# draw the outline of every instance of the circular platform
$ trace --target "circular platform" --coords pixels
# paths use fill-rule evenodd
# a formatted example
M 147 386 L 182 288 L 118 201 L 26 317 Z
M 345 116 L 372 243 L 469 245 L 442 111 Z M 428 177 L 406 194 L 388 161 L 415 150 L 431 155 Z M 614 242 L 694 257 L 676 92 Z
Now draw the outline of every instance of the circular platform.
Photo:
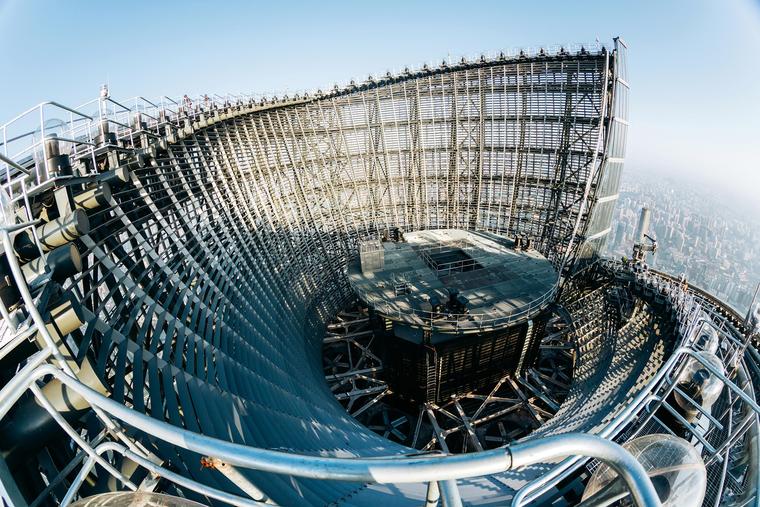
M 453 229 L 440 229 L 405 233 L 401 242 L 363 241 L 360 245 L 360 256 L 347 266 L 349 282 L 359 298 L 377 312 L 390 319 L 415 327 L 432 328 L 440 332 L 473 332 L 501 328 L 526 320 L 543 309 L 554 299 L 558 281 L 557 273 L 549 261 L 534 249 L 516 249 L 514 241 L 494 234 Z

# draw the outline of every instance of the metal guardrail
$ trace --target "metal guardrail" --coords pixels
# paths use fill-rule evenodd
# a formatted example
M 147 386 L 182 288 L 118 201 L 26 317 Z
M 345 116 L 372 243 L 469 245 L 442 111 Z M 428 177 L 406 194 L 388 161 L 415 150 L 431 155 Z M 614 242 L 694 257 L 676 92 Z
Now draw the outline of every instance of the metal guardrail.
M 93 390 L 53 365 L 42 363 L 50 352 L 44 350 L 0 391 L 0 420 L 26 390 L 31 389 L 38 400 L 89 457 L 85 470 L 96 462 L 131 489 L 137 489 L 122 474 L 100 456 L 109 444 L 101 444 L 97 450 L 85 443 L 45 398 L 35 382 L 50 375 L 84 398 L 88 403 L 130 426 L 168 443 L 205 456 L 211 456 L 227 464 L 261 471 L 313 479 L 388 484 L 437 482 L 446 507 L 462 506 L 455 479 L 489 475 L 568 455 L 581 455 L 599 459 L 614 468 L 625 481 L 638 506 L 659 506 L 659 499 L 641 464 L 619 445 L 602 438 L 585 434 L 564 434 L 525 442 L 502 448 L 470 454 L 447 456 L 356 458 L 333 458 L 289 453 L 246 446 L 210 437 L 173 426 L 136 411 Z M 218 499 L 235 503 L 237 499 L 205 486 L 193 482 L 193 488 Z M 73 499 L 86 474 L 81 472 L 67 493 L 63 506 Z M 168 478 L 164 470 L 155 465 L 153 472 Z M 123 446 L 111 447 L 127 455 Z M 145 466 L 146 457 L 137 455 L 138 459 Z
M 605 259 L 598 262 L 599 266 L 611 273 L 622 276 L 631 277 L 641 286 L 647 286 L 669 299 L 675 308 L 678 316 L 678 327 L 683 338 L 680 344 L 657 373 L 623 410 L 596 434 L 602 438 L 613 439 L 642 413 L 658 391 L 670 392 L 676 385 L 669 380 L 676 377 L 685 363 L 685 358 L 692 357 L 702 364 L 739 398 L 750 406 L 756 415 L 760 415 L 760 406 L 738 386 L 705 360 L 694 347 L 694 339 L 701 323 L 700 314 L 702 307 L 693 295 L 680 283 L 669 277 L 648 270 L 634 271 L 628 266 L 619 262 Z M 568 477 L 586 462 L 576 456 L 563 461 L 547 473 L 520 489 L 513 500 L 512 507 L 521 507 L 537 499 L 555 485 Z
M 558 290 L 557 284 L 538 298 L 506 315 L 500 316 L 494 316 L 495 312 L 473 313 L 461 314 L 445 312 L 437 316 L 425 311 L 412 308 L 404 310 L 385 304 L 372 303 L 372 307 L 384 316 L 390 319 L 410 323 L 410 319 L 419 319 L 419 324 L 432 330 L 450 331 L 482 331 L 502 327 L 514 322 L 518 321 L 544 307 L 554 300 Z
M 96 147 L 95 139 L 107 132 L 112 132 L 118 141 L 126 139 L 133 141 L 141 135 L 158 136 L 165 125 L 170 124 L 179 129 L 201 121 L 214 122 L 247 108 L 280 106 L 300 102 L 304 99 L 271 99 L 250 95 L 228 95 L 224 97 L 184 99 L 184 103 L 165 97 L 155 102 L 141 97 L 128 100 L 132 107 L 115 100 L 107 95 L 73 108 L 51 101 L 41 103 L 19 114 L 0 126 L 0 186 L 14 201 L 23 200 L 26 196 L 45 189 L 54 180 L 62 177 L 51 174 L 50 159 L 47 142 L 54 138 L 63 145 L 62 153 L 80 159 L 85 156 L 91 156 L 94 168 Z M 96 111 L 88 111 L 96 106 Z M 67 119 L 58 119 L 62 115 Z

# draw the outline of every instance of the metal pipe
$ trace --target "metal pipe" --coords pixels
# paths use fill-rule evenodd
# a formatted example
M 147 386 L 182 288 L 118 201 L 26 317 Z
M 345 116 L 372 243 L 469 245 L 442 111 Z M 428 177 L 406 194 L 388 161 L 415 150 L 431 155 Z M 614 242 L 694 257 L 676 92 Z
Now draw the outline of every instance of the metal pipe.
M 65 137 L 57 136 L 54 138 L 58 141 L 67 142 L 83 145 L 96 146 L 96 144 L 88 141 L 74 139 Z M 50 139 L 50 137 L 47 138 Z
M 58 349 L 55 341 L 48 330 L 45 322 L 36 305 L 27 285 L 16 255 L 10 236 L 7 230 L 0 229 L 0 235 L 7 258 L 9 266 L 17 283 L 17 288 L 20 293 L 29 313 L 41 336 L 45 343 L 46 347 L 50 349 L 53 355 L 59 363 L 64 371 L 73 376 L 74 374 L 66 360 Z
M 515 445 L 511 448 L 502 448 L 477 453 L 442 457 L 411 457 L 406 459 L 360 458 L 330 458 L 290 454 L 278 451 L 254 448 L 194 433 L 174 426 L 133 410 L 91 389 L 52 365 L 42 365 L 28 379 L 29 383 L 46 375 L 52 375 L 89 402 L 128 424 L 155 437 L 194 452 L 216 456 L 228 463 L 268 472 L 317 479 L 385 483 L 406 483 L 438 481 L 442 496 L 457 506 L 458 491 L 454 494 L 455 482 L 445 482 L 454 479 L 487 475 L 552 458 L 579 453 L 603 460 L 620 473 L 626 481 L 639 505 L 659 505 L 654 489 L 639 464 L 619 445 L 595 436 L 579 434 L 560 435 Z M 4 388 L 0 393 L 0 401 L 7 394 Z
M 70 462 L 54 477 L 48 482 L 45 488 L 29 505 L 29 507 L 36 507 L 44 502 L 47 497 L 64 479 L 68 477 L 75 468 L 81 463 L 85 461 L 90 456 L 83 450 L 81 449 Z M 105 430 L 96 436 L 90 443 L 91 446 L 96 446 L 100 444 L 106 435 Z M 97 448 L 95 450 L 97 453 Z
M 270 505 L 274 503 L 254 484 L 234 467 L 217 458 L 210 457 L 206 457 L 201 462 L 204 467 L 211 468 L 218 471 L 252 498 L 258 502 Z
M 135 485 L 114 468 L 112 464 L 96 454 L 86 441 L 67 423 L 63 417 L 48 400 L 44 395 L 39 387 L 33 382 L 30 387 L 36 399 L 55 421 L 81 449 L 85 451 L 92 460 L 100 465 L 112 475 L 120 480 L 124 485 L 133 490 L 138 489 Z
M 88 452 L 88 456 L 74 479 L 71 483 L 65 495 L 61 501 L 61 507 L 67 507 L 75 497 L 81 485 L 89 474 L 95 463 L 95 455 L 100 456 L 101 452 L 104 452 L 117 445 L 115 442 L 108 442 L 97 446 L 99 447 L 91 452 L 93 453 Z
M 136 99 L 139 99 L 144 101 L 145 102 L 146 102 L 155 108 L 159 108 L 160 107 L 148 99 L 142 96 L 137 96 Z
M 174 472 L 172 472 L 131 451 L 123 446 L 119 445 L 119 449 L 114 449 L 115 451 L 120 452 L 126 457 L 149 471 L 153 474 L 161 477 L 182 487 L 223 502 L 238 506 L 246 506 L 277 505 L 272 503 L 265 503 L 245 498 L 216 489 L 196 482 Z
M 443 507 L 462 507 L 462 502 L 455 479 L 451 479 L 449 480 L 439 481 L 438 485 L 440 492 Z
M 46 375 L 52 375 L 93 405 L 128 424 L 155 437 L 188 450 L 204 455 L 217 457 L 230 464 L 267 472 L 308 478 L 356 482 L 393 483 L 414 483 L 482 476 L 509 470 L 511 465 L 509 449 L 501 448 L 468 455 L 413 457 L 405 459 L 390 458 L 329 458 L 305 455 L 296 455 L 284 452 L 255 448 L 191 432 L 135 411 L 93 390 L 54 366 L 47 364 L 39 367 L 27 379 L 31 382 Z M 8 403 L 10 394 L 4 388 L 0 393 L 0 406 Z M 15 392 L 17 398 L 23 392 Z
M 440 490 L 437 482 L 431 481 L 428 485 L 426 493 L 426 498 L 425 502 L 424 507 L 435 507 L 438 505 L 440 498 Z
M 760 415 L 760 406 L 747 393 L 732 382 L 719 370 L 702 356 L 701 352 L 696 351 L 685 347 L 678 349 L 683 353 L 691 356 L 700 362 L 704 368 L 717 377 L 722 381 L 724 385 L 730 389 L 748 405 L 749 405 L 756 414 Z
M 30 176 L 31 172 L 27 169 L 23 167 L 16 163 L 12 160 L 0 153 L 0 161 Z
M 618 429 L 628 423 L 631 418 L 649 401 L 650 393 L 654 391 L 664 377 L 672 371 L 678 361 L 685 352 L 691 350 L 687 347 L 680 347 L 674 351 L 668 360 L 649 382 L 623 410 L 598 433 L 600 437 L 609 438 L 616 434 Z M 552 470 L 519 490 L 513 499 L 512 506 L 519 507 L 529 501 L 534 500 L 541 488 L 555 480 L 559 480 L 565 472 L 572 469 L 583 458 L 573 457 L 563 461 Z
M 80 117 L 92 120 L 93 118 L 85 114 L 53 101 L 46 101 L 34 106 L 27 110 L 19 114 L 1 126 L 0 128 L 5 128 L 18 120 L 40 108 L 44 108 L 45 106 L 50 105 L 57 107 L 71 113 L 75 114 Z
M 128 112 L 132 110 L 131 109 L 124 105 L 113 99 L 109 96 L 110 97 L 106 97 L 105 101 L 106 100 L 122 108 L 124 112 Z
M 759 415 L 756 411 L 754 414 L 750 413 L 747 417 L 752 419 L 752 423 L 748 426 L 747 433 L 748 433 L 746 443 L 749 453 L 748 467 L 746 475 L 744 492 L 739 498 L 737 504 L 744 502 L 749 503 L 752 499 L 754 493 L 754 503 L 756 507 L 760 506 L 760 496 L 758 493 L 760 482 L 760 466 L 758 465 L 760 453 Z M 740 365 L 737 371 L 738 380 L 743 384 L 748 392 L 747 395 L 753 398 L 755 397 L 749 374 L 744 365 Z M 728 446 L 726 450 L 727 457 L 732 446 Z M 728 458 L 724 461 L 728 463 Z
M 650 480 L 641 464 L 629 453 L 618 444 L 600 437 L 586 434 L 565 434 L 541 438 L 512 445 L 509 449 L 512 456 L 512 467 L 517 468 L 532 464 L 545 462 L 552 459 L 572 455 L 582 455 L 599 459 L 612 467 L 626 483 L 636 504 L 641 507 L 657 507 L 662 504 Z
M 53 347 L 47 347 L 33 354 L 27 361 L 27 364 L 10 379 L 0 392 L 0 422 L 4 418 L 13 405 L 28 388 L 31 382 L 35 381 L 37 377 L 37 368 L 46 362 L 52 353 Z

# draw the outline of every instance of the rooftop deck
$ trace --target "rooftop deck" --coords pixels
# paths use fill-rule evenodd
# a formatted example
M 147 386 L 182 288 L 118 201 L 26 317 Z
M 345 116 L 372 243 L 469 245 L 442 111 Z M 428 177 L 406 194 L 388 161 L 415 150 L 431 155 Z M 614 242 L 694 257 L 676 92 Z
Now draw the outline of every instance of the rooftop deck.
M 349 265 L 349 281 L 359 297 L 378 312 L 392 319 L 417 327 L 431 327 L 444 332 L 469 332 L 507 326 L 530 317 L 553 300 L 557 282 L 557 273 L 546 258 L 534 250 L 515 250 L 513 241 L 495 234 L 454 229 L 415 231 L 405 234 L 405 242 L 390 242 L 376 243 L 382 250 L 384 261 L 363 272 L 359 258 Z M 448 288 L 458 289 L 460 295 L 467 299 L 466 312 L 455 312 L 447 309 L 434 315 L 429 311 L 428 299 L 437 297 L 444 305 L 449 298 Z

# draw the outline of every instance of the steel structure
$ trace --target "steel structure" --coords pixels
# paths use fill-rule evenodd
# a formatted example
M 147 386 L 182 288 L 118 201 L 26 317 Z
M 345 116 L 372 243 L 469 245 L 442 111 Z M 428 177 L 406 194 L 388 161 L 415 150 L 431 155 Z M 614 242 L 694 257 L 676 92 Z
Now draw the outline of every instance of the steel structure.
M 267 100 L 244 96 L 116 101 L 107 95 L 74 109 L 49 101 L 0 126 L 3 272 L 0 336 L 0 446 L 0 493 L 7 504 L 66 504 L 79 497 L 115 489 L 162 491 L 207 503 L 321 505 L 455 505 L 572 497 L 587 469 L 604 460 L 621 473 L 638 505 L 657 505 L 656 493 L 640 466 L 617 445 L 638 434 L 672 431 L 662 411 L 678 413 L 671 400 L 681 370 L 693 358 L 724 387 L 712 411 L 702 408 L 700 422 L 678 421 L 708 465 L 708 504 L 757 501 L 758 426 L 756 329 L 706 293 L 640 266 L 596 259 L 609 228 L 624 158 L 628 89 L 624 43 L 617 39 L 613 46 L 527 51 L 390 75 L 330 92 Z M 558 304 L 572 322 L 567 334 L 547 338 L 546 346 L 575 348 L 573 379 L 561 407 L 527 440 L 467 455 L 424 454 L 391 441 L 361 425 L 335 399 L 336 392 L 351 400 L 388 389 L 368 374 L 380 367 L 362 342 L 361 315 L 332 320 L 354 300 L 345 272 L 359 242 L 395 229 L 459 228 L 529 238 L 562 276 Z M 340 364 L 325 382 L 321 347 L 329 340 L 354 348 L 363 361 Z M 705 324 L 719 335 L 722 370 L 706 359 L 697 336 Z M 473 428 L 463 412 L 461 432 Z

